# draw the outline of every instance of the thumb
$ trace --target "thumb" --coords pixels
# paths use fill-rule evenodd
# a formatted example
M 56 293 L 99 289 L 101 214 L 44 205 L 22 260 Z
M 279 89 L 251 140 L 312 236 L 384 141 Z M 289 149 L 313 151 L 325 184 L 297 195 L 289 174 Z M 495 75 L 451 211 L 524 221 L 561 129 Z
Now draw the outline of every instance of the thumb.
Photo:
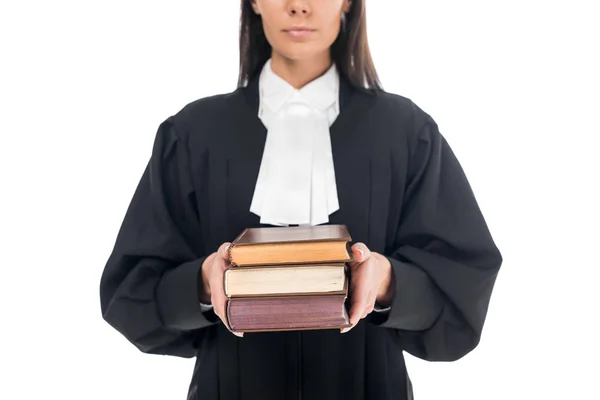
M 227 261 L 229 261 L 229 254 L 228 249 L 229 251 L 230 243 L 228 242 L 224 242 L 220 247 L 218 251 L 218 253 L 221 257 L 223 259 Z
M 364 244 L 360 242 L 358 242 L 351 247 L 353 257 L 355 262 L 360 263 L 361 263 L 369 259 L 371 255 L 371 253 L 368 247 Z

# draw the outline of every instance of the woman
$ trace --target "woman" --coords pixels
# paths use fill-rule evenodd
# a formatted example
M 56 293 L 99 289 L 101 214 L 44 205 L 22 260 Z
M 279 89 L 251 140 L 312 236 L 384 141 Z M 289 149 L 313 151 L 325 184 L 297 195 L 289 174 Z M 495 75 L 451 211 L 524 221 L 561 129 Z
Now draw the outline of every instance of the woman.
M 159 125 L 153 152 L 127 212 L 100 284 L 103 318 L 143 352 L 197 358 L 188 399 L 411 399 L 412 392 L 403 357 L 403 350 L 426 360 L 457 360 L 477 346 L 501 259 L 464 174 L 433 119 L 408 99 L 381 90 L 367 45 L 364 0 L 242 0 L 239 88 L 232 93 L 200 99 L 189 104 Z M 227 245 L 246 227 L 346 224 L 354 240 L 350 315 L 353 328 L 347 332 L 329 331 L 286 332 L 233 335 L 223 321 L 225 298 L 222 287 Z

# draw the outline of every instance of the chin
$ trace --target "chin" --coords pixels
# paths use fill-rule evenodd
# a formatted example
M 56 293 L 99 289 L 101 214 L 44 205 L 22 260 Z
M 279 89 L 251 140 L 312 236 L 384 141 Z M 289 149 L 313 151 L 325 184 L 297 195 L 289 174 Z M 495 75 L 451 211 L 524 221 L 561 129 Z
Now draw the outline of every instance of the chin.
M 307 43 L 303 44 L 292 44 L 283 48 L 277 48 L 274 50 L 286 59 L 296 61 L 301 61 L 315 58 L 329 50 L 329 47 L 316 46 Z

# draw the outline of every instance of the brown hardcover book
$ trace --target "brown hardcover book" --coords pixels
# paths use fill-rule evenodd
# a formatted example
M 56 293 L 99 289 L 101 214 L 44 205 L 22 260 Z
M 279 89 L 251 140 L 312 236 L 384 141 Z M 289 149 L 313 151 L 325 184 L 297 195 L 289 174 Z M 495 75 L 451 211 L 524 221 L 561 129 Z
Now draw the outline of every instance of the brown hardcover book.
M 232 242 L 229 248 L 229 256 L 232 267 L 243 266 L 295 264 L 346 262 L 352 260 L 350 248 L 351 237 L 345 225 L 320 225 L 316 226 L 280 227 L 247 228 Z
M 345 263 L 332 263 L 330 264 L 313 264 L 257 267 L 235 268 L 228 268 L 225 273 L 225 293 L 229 298 L 242 297 L 290 295 L 329 294 L 345 294 L 347 289 L 346 268 Z
M 271 297 L 246 298 L 230 299 L 227 303 L 227 317 L 229 326 L 233 331 L 242 332 L 286 331 L 301 330 L 339 329 L 350 326 L 349 318 L 345 303 L 346 295 L 313 295 L 309 296 Z

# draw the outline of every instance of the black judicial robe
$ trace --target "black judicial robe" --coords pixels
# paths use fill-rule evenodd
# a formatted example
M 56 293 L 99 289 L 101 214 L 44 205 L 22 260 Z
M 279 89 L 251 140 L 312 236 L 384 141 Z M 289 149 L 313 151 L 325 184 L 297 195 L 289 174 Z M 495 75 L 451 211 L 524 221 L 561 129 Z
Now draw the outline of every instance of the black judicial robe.
M 198 299 L 199 273 L 203 260 L 224 242 L 233 240 L 245 227 L 261 227 L 260 218 L 249 211 L 267 132 L 258 116 L 258 80 L 255 76 L 245 88 L 191 102 L 159 125 L 151 157 L 130 203 L 100 282 L 102 317 L 142 352 L 196 359 L 188 399 L 221 400 L 344 399 L 412 399 L 412 392 L 403 357 L 403 351 L 425 360 L 455 361 L 473 350 L 479 342 L 495 280 L 502 261 L 461 166 L 431 116 L 405 97 L 384 92 L 372 94 L 354 88 L 342 77 L 340 92 L 341 113 L 330 129 L 340 209 L 330 216 L 330 224 L 346 224 L 354 240 L 390 258 L 396 283 L 395 296 L 389 314 L 372 313 L 345 335 L 336 330 L 246 334 L 242 339 L 231 334 L 211 311 L 202 313 Z

